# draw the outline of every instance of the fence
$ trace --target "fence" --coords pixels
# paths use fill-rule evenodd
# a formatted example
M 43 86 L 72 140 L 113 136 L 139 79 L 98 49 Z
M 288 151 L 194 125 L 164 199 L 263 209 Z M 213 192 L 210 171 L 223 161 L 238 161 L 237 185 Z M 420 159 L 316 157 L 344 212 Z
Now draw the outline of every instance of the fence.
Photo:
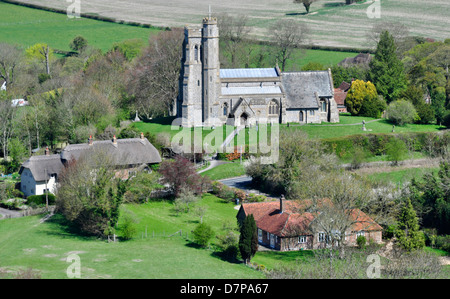
M 54 206 L 49 206 L 48 209 L 45 207 L 36 208 L 19 211 L 10 211 L 12 212 L 4 215 L 3 214 L 3 218 L 2 218 L 0 214 L 0 219 L 5 219 L 15 218 L 28 216 L 32 216 L 40 214 L 44 214 L 48 212 L 52 214 L 55 208 Z
M 189 232 L 186 230 L 184 231 L 181 229 L 175 232 L 169 232 L 164 230 L 161 232 L 160 230 L 159 232 L 154 230 L 150 231 L 149 231 L 147 226 L 146 225 L 145 230 L 139 232 L 136 236 L 136 238 L 145 239 L 162 238 L 183 237 L 188 240 L 189 240 Z

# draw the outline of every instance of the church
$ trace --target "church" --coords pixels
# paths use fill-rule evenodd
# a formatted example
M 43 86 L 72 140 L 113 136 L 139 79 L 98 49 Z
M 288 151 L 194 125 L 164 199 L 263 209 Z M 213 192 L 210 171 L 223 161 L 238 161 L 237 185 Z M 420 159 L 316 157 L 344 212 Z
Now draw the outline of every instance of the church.
M 333 79 L 330 70 L 322 71 L 281 72 L 278 66 L 269 68 L 221 69 L 219 58 L 219 29 L 216 17 L 205 17 L 201 25 L 185 27 L 179 94 L 176 105 L 177 116 L 181 121 L 180 125 L 184 127 L 217 126 L 225 125 L 240 126 L 254 125 L 260 123 L 302 123 L 339 122 L 339 114 L 334 97 Z

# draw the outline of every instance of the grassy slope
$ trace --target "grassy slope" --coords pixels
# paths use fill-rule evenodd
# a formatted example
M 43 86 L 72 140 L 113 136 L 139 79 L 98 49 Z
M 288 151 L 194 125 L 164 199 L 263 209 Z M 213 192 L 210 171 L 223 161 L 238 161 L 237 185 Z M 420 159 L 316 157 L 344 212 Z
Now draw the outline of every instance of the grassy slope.
M 1 254 L 0 267 L 13 270 L 30 267 L 40 271 L 42 278 L 66 278 L 66 270 L 70 264 L 65 260 L 70 253 L 77 253 L 81 259 L 81 272 L 82 278 L 179 278 L 190 278 L 194 279 L 203 278 L 263 278 L 262 274 L 240 264 L 226 262 L 214 256 L 212 251 L 204 249 L 199 249 L 192 245 L 184 238 L 177 236 L 170 238 L 150 238 L 151 233 L 154 229 L 158 233 L 165 231 L 167 235 L 181 229 L 185 232 L 191 232 L 200 219 L 192 213 L 178 216 L 174 215 L 169 202 L 155 202 L 138 206 L 128 205 L 123 208 L 134 212 L 139 221 L 139 232 L 136 239 L 126 242 L 110 243 L 92 238 L 80 237 L 69 232 L 59 222 L 57 217 L 52 221 L 40 224 L 38 216 L 9 219 L 0 221 L 0 250 Z M 212 225 L 216 233 L 221 233 L 222 222 L 229 221 L 235 222 L 236 211 L 231 203 L 226 203 L 215 197 L 210 195 L 203 198 L 202 204 L 209 207 L 203 221 Z M 147 225 L 150 237 L 146 239 L 140 238 Z
M 159 31 L 156 29 L 145 28 L 81 18 L 77 19 L 76 18 L 70 19 L 66 15 L 39 10 L 0 2 L 0 42 L 5 42 L 27 47 L 37 43 L 48 43 L 50 47 L 61 50 L 70 51 L 69 44 L 75 37 L 80 35 L 87 39 L 89 44 L 104 51 L 109 50 L 114 43 L 128 39 L 138 38 L 147 41 L 150 35 L 154 34 Z

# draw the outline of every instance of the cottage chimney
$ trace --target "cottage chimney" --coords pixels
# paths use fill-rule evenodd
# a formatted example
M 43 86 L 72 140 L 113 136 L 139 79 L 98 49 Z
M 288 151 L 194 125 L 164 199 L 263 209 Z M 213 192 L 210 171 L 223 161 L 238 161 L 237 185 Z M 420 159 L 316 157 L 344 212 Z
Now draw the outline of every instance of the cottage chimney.
M 117 144 L 117 139 L 115 135 L 114 135 L 112 140 L 113 144 Z
M 91 134 L 88 140 L 88 144 L 90 145 L 93 145 L 93 139 Z
M 50 152 L 48 146 L 47 146 L 45 150 L 45 155 L 48 156 L 50 155 Z
M 140 137 L 140 139 L 145 139 L 143 132 L 141 132 Z
M 284 212 L 284 207 L 283 203 L 284 204 L 283 202 L 285 199 L 284 195 L 281 195 L 280 200 L 280 204 L 279 211 L 280 209 L 280 214 Z

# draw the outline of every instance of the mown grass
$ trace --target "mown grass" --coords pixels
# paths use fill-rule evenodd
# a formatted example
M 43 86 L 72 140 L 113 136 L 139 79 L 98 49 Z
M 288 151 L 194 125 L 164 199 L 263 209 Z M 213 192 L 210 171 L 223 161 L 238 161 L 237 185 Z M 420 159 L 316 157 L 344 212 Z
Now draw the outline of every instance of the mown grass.
M 0 220 L 0 269 L 13 271 L 30 268 L 39 272 L 42 278 L 67 278 L 67 268 L 71 263 L 67 262 L 67 256 L 72 253 L 79 254 L 81 265 L 81 278 L 126 278 L 135 279 L 146 278 L 155 279 L 190 278 L 194 279 L 249 278 L 263 278 L 263 274 L 240 263 L 231 263 L 218 258 L 212 250 L 196 248 L 184 235 L 181 237 L 177 234 L 170 238 L 166 237 L 180 230 L 189 234 L 201 219 L 193 213 L 176 215 L 173 211 L 171 201 L 162 201 L 138 205 L 124 205 L 122 209 L 133 212 L 138 220 L 138 233 L 135 238 L 129 241 L 110 243 L 96 238 L 79 236 L 68 230 L 60 216 L 55 216 L 45 223 L 39 223 L 41 216 L 37 216 Z M 212 195 L 206 195 L 200 204 L 208 207 L 203 221 L 210 224 L 218 235 L 222 230 L 222 223 L 227 221 L 236 223 L 235 217 L 237 212 L 232 203 L 226 203 Z M 162 235 L 153 238 L 150 233 L 154 231 Z M 146 227 L 148 233 L 147 238 L 141 238 Z
M 26 48 L 37 43 L 47 43 L 52 48 L 66 51 L 70 51 L 69 44 L 76 36 L 82 36 L 88 40 L 88 44 L 105 52 L 109 50 L 115 42 L 119 42 L 124 40 L 137 38 L 147 42 L 150 36 L 158 32 L 158 29 L 133 26 L 84 18 L 70 18 L 66 15 L 0 2 L 0 42 L 4 42 L 12 44 L 17 44 Z
M 244 165 L 239 162 L 241 161 L 234 161 L 236 162 L 232 162 L 225 164 L 219 165 L 209 170 L 205 171 L 200 174 L 203 176 L 207 176 L 212 180 L 219 180 L 227 178 L 235 177 L 245 175 L 245 169 Z

